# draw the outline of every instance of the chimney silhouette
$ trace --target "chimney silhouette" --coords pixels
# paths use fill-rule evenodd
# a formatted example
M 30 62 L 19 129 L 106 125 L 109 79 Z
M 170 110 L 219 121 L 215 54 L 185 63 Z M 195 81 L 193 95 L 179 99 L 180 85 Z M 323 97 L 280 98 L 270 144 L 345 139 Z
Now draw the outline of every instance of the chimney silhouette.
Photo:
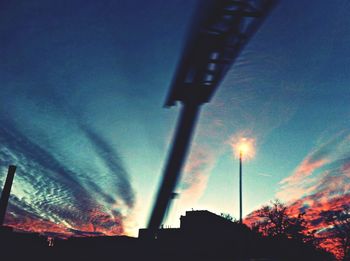
M 7 207 L 10 194 L 13 181 L 16 169 L 16 166 L 12 165 L 10 165 L 8 169 L 8 172 L 4 187 L 2 191 L 1 197 L 0 200 L 0 227 L 3 226 L 4 221 Z

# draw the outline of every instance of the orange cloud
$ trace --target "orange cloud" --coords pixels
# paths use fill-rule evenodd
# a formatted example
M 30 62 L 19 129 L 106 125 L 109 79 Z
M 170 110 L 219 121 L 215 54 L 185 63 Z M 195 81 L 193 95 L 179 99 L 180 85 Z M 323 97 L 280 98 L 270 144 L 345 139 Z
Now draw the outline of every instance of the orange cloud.
M 97 208 L 95 209 L 91 209 L 87 214 L 88 222 L 83 222 L 72 225 L 62 220 L 62 222 L 58 223 L 36 217 L 26 216 L 18 216 L 10 212 L 6 216 L 6 220 L 5 225 L 10 226 L 17 230 L 22 231 L 38 233 L 45 235 L 55 235 L 62 238 L 65 238 L 73 236 L 96 236 L 107 235 L 111 236 L 116 235 L 121 235 L 124 233 L 122 217 L 116 214 L 114 215 L 109 214 Z
M 291 201 L 296 200 L 302 197 L 316 193 L 320 191 L 329 189 L 325 184 L 332 180 L 333 191 L 339 190 L 343 190 L 347 183 L 343 180 L 349 175 L 349 166 L 350 159 L 347 158 L 350 151 L 350 141 L 347 134 L 340 133 L 320 145 L 306 156 L 292 174 L 284 179 L 280 183 L 281 186 L 276 194 L 276 197 L 284 201 Z M 339 181 L 335 182 L 337 179 L 332 176 L 340 176 L 343 181 Z M 334 193 L 338 195 L 343 193 Z
M 322 213 L 326 211 L 335 211 L 344 209 L 344 207 L 349 206 L 350 198 L 350 141 L 349 136 L 345 133 L 340 133 L 323 143 L 307 155 L 291 175 L 280 182 L 281 186 L 275 197 L 287 202 L 288 214 L 292 216 L 296 216 L 301 212 L 307 223 L 307 232 L 313 231 L 316 232 L 315 236 L 321 240 L 320 246 L 333 253 L 340 259 L 341 253 L 338 239 L 333 236 L 331 227 L 325 221 Z M 251 226 L 260 220 L 256 211 L 247 216 L 245 223 Z

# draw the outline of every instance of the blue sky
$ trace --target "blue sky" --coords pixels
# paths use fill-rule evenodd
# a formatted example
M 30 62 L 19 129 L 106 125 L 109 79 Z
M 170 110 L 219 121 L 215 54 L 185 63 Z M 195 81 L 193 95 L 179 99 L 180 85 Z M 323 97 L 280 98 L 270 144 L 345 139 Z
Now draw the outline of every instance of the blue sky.
M 0 124 L 0 162 L 3 182 L 8 164 L 16 164 L 18 168 L 9 210 L 8 223 L 17 225 L 34 219 L 65 227 L 70 231 L 117 232 L 120 226 L 128 233 L 135 234 L 136 229 L 146 225 L 160 179 L 180 106 L 168 109 L 162 107 L 186 37 L 186 32 L 196 1 L 175 0 L 171 1 L 44 1 L 1 2 L 0 7 Z M 167 224 L 176 226 L 180 215 L 190 209 L 207 209 L 217 213 L 226 212 L 238 217 L 238 162 L 233 156 L 229 142 L 232 137 L 245 135 L 256 139 L 256 157 L 244 163 L 244 214 L 248 213 L 282 193 L 285 188 L 281 183 L 287 176 L 292 176 L 305 159 L 329 139 L 343 135 L 343 144 L 347 144 L 349 125 L 350 74 L 347 69 L 350 63 L 350 4 L 344 0 L 338 0 L 332 4 L 327 1 L 282 1 L 238 58 L 210 103 L 203 106 L 187 165 L 178 188 L 180 195 L 169 213 Z M 332 153 L 332 159 L 336 160 L 350 152 L 346 146 L 341 153 Z

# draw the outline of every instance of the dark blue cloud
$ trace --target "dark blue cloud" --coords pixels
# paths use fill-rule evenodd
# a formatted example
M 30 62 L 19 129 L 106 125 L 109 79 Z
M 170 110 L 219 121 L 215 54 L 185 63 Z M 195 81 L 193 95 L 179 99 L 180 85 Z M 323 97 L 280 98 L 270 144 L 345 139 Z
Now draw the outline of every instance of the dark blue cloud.
M 118 193 L 129 207 L 133 207 L 135 201 L 128 175 L 123 167 L 123 165 L 118 155 L 113 148 L 109 145 L 107 141 L 106 141 L 94 131 L 90 128 L 88 128 L 82 124 L 81 128 L 87 136 L 98 154 L 103 160 L 110 170 L 109 174 L 116 177 Z
M 9 207 L 9 212 L 16 217 L 17 222 L 26 222 L 26 218 L 51 222 L 58 224 L 68 224 L 70 229 L 92 224 L 96 227 L 109 228 L 113 226 L 122 226 L 122 217 L 114 205 L 116 200 L 124 200 L 129 209 L 133 207 L 134 197 L 127 173 L 119 160 L 119 156 L 95 133 L 85 126 L 84 130 L 81 134 L 88 134 L 89 139 L 98 154 L 108 167 L 110 176 L 106 178 L 108 182 L 116 184 L 116 191 L 107 191 L 96 182 L 105 177 L 95 173 L 96 180 L 90 180 L 86 173 L 79 173 L 79 168 L 75 168 L 58 158 L 42 145 L 37 144 L 17 129 L 14 123 L 2 116 L 0 127 L 0 166 L 4 167 L 11 164 L 18 166 Z M 96 210 L 99 214 L 93 217 L 93 223 L 91 215 L 96 215 Z

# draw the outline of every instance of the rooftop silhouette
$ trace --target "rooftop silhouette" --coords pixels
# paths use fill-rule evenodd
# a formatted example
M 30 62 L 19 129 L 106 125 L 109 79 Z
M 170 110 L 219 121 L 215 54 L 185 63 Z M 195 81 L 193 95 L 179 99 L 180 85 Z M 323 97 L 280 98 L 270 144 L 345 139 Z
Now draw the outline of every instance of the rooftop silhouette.
M 75 258 L 86 260 L 108 259 L 115 256 L 128 260 L 201 260 L 276 260 L 286 261 L 291 260 L 316 260 L 320 261 L 333 260 L 331 255 L 321 251 L 312 246 L 293 239 L 281 236 L 277 238 L 262 237 L 243 224 L 229 220 L 206 210 L 187 211 L 185 215 L 180 217 L 181 224 L 179 228 L 159 228 L 155 236 L 146 229 L 140 229 L 138 238 L 123 236 L 72 237 L 67 239 L 62 239 L 35 233 L 15 232 L 11 230 L 0 230 L 0 241 L 2 248 L 1 257 L 12 258 L 13 260 L 37 258 L 41 259 L 59 260 Z

